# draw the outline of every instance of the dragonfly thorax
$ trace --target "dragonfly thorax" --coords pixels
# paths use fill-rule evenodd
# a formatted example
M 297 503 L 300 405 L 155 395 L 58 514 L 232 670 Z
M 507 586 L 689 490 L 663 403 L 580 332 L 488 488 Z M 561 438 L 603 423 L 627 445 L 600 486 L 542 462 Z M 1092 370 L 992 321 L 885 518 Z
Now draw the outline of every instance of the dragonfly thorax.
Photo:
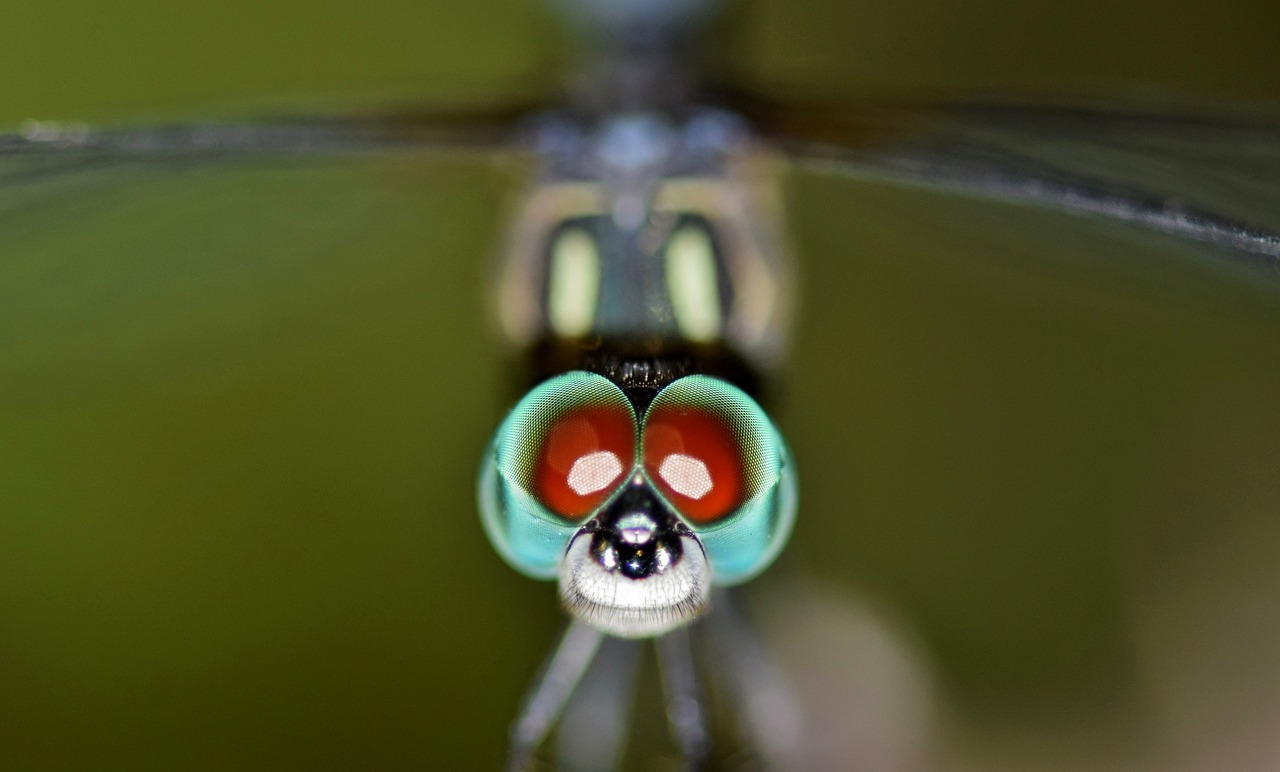
M 528 142 L 539 162 L 535 181 L 519 202 L 519 215 L 504 254 L 498 307 L 504 330 L 518 345 L 527 346 L 539 341 L 623 341 L 660 349 L 678 346 L 723 346 L 758 368 L 767 368 L 779 357 L 787 320 L 789 279 L 781 234 L 777 184 L 768 153 L 753 139 L 744 122 L 728 113 L 698 109 L 681 118 L 649 112 L 615 116 L 590 124 L 559 116 L 545 116 L 531 123 Z

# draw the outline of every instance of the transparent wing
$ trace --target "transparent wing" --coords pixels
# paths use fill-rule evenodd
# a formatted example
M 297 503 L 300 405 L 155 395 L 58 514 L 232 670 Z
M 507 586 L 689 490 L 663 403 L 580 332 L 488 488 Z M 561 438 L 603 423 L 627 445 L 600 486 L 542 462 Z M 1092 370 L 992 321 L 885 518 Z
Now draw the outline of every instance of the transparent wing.
M 1247 267 L 1249 273 L 1280 280 L 1280 125 L 1263 118 L 1204 116 L 1186 118 L 1055 107 L 965 106 L 931 110 L 882 106 L 856 110 L 761 110 L 755 114 L 801 167 L 867 181 L 888 183 L 1065 212 L 1098 220 L 1118 222 L 1201 246 L 1193 250 L 1192 262 Z
M 255 123 L 199 122 L 143 127 L 93 129 L 82 125 L 29 122 L 16 132 L 0 134 L 0 229 L 10 234 L 39 231 L 43 239 L 55 240 L 84 230 L 75 220 L 80 209 L 106 210 L 115 202 L 154 197 L 161 180 L 169 180 L 171 204 L 147 212 L 153 223 L 200 216 L 183 208 L 183 202 L 217 179 L 236 185 L 256 175 L 274 175 L 282 184 L 278 206 L 284 208 L 305 189 L 308 176 L 404 167 L 404 177 L 426 168 L 436 170 L 471 161 L 492 162 L 514 159 L 512 140 L 522 108 L 466 112 L 333 117 L 283 118 Z M 200 229 L 236 228 L 235 223 L 220 223 L 212 216 L 201 219 Z M 99 237 L 109 254 L 117 233 L 107 228 Z
M 30 121 L 15 132 L 0 134 L 0 196 L 12 198 L 15 190 L 48 183 L 79 184 L 96 177 L 98 182 L 142 171 L 182 170 L 200 166 L 277 158 L 327 158 L 407 151 L 449 153 L 495 150 L 507 147 L 518 119 L 527 112 L 525 106 L 451 113 L 425 113 L 345 117 L 280 118 L 257 123 L 205 122 L 95 130 L 83 125 Z
M 463 237 L 451 223 L 474 222 L 475 212 L 435 220 L 432 214 L 480 202 L 494 209 L 493 167 L 509 156 L 457 151 L 497 145 L 479 134 L 459 135 L 410 120 L 339 120 L 333 119 L 249 125 L 186 125 L 143 129 L 91 131 L 71 127 L 29 126 L 22 134 L 0 135 L 0 349 L 9 363 L 51 360 L 89 341 L 150 345 L 208 332 L 226 323 L 243 333 L 271 318 L 322 311 L 340 294 L 355 292 L 383 267 L 434 274 L 431 291 L 460 273 L 475 280 L 466 285 L 477 300 L 492 216 L 488 211 L 467 240 L 482 243 L 478 252 L 447 247 Z

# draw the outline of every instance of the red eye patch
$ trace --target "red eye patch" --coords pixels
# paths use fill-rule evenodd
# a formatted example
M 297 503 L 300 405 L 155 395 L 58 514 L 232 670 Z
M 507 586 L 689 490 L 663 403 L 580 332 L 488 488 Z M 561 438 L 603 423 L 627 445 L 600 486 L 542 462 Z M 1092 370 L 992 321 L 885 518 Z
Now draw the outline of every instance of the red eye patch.
M 546 508 L 567 519 L 578 519 L 588 514 L 603 502 L 614 489 L 619 478 L 630 471 L 634 460 L 634 418 L 629 409 L 611 405 L 592 405 L 573 409 L 558 417 L 547 431 L 537 455 L 533 478 L 535 496 Z
M 661 404 L 652 410 L 646 418 L 643 440 L 644 463 L 648 475 L 683 515 L 696 524 L 709 524 L 731 513 L 742 504 L 744 488 L 742 451 L 733 431 L 720 416 L 701 408 Z

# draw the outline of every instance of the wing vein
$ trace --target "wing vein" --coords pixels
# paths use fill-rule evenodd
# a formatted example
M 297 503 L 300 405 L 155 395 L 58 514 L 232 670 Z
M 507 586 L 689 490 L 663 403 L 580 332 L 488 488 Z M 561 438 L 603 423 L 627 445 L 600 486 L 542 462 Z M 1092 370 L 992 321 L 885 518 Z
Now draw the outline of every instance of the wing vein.
M 1235 261 L 1262 268 L 1280 278 L 1280 234 L 1202 209 L 1184 206 L 1174 199 L 1164 199 L 1110 186 L 1103 182 L 1069 175 L 1005 152 L 1000 163 L 977 158 L 973 151 L 883 152 L 854 150 L 816 143 L 789 142 L 783 146 L 799 165 L 822 172 L 961 193 L 985 198 L 1046 207 L 1072 213 L 1130 223 L 1151 230 L 1229 249 Z

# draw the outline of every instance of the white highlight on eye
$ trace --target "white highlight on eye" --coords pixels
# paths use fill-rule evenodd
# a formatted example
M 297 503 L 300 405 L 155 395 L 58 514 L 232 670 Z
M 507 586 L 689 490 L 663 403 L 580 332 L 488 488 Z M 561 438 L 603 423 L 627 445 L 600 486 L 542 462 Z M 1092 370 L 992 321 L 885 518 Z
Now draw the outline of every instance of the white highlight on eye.
M 692 499 L 700 499 L 712 490 L 713 483 L 709 470 L 704 462 L 696 458 L 684 454 L 672 453 L 662 460 L 658 470 L 659 475 L 675 492 Z
M 669 239 L 665 252 L 666 271 L 669 296 L 679 329 L 690 341 L 705 342 L 715 340 L 720 334 L 722 312 L 720 306 L 719 285 L 714 248 L 709 235 L 703 227 L 687 225 L 678 229 Z
M 605 450 L 600 450 L 581 456 L 573 462 L 567 477 L 567 483 L 574 492 L 582 496 L 602 490 L 616 480 L 624 471 L 620 460 L 615 453 Z
M 580 337 L 590 332 L 595 316 L 600 284 L 600 262 L 596 243 L 590 234 L 579 228 L 569 228 L 560 233 L 551 248 L 549 267 L 547 305 L 548 320 L 555 333 L 565 337 Z

